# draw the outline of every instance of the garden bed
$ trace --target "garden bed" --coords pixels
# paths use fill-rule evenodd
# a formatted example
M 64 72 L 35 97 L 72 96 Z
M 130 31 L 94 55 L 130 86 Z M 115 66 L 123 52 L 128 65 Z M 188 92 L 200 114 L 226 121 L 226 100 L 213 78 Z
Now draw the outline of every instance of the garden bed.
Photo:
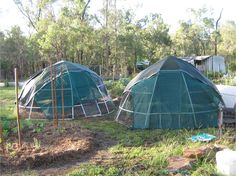
M 16 169 L 35 168 L 43 166 L 47 166 L 53 163 L 62 161 L 66 163 L 66 161 L 75 158 L 79 158 L 83 154 L 93 151 L 96 147 L 96 142 L 94 139 L 95 134 L 90 131 L 86 129 L 82 129 L 76 126 L 71 123 L 62 128 L 55 129 L 51 123 L 46 124 L 48 125 L 43 126 L 41 130 L 37 127 L 28 127 L 22 131 L 22 145 L 20 148 L 17 143 L 17 137 L 16 133 L 10 133 L 8 138 L 5 142 L 4 152 L 3 154 L 3 150 L 0 150 L 0 167 L 5 171 Z

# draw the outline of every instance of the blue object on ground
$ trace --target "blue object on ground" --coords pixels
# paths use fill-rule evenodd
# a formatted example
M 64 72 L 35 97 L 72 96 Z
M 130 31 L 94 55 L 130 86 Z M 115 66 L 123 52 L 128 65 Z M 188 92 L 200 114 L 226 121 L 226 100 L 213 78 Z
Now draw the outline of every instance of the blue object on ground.
M 215 136 L 205 133 L 202 133 L 191 137 L 190 139 L 194 142 L 200 141 L 201 142 L 210 141 L 216 138 Z

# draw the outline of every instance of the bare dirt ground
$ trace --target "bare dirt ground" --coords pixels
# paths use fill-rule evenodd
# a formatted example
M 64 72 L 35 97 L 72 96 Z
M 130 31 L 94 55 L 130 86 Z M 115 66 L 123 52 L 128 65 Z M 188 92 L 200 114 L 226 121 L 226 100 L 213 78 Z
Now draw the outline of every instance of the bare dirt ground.
M 104 164 L 113 162 L 115 156 L 113 156 L 105 149 L 108 147 L 115 144 L 115 141 L 111 139 L 107 136 L 102 133 L 98 133 L 92 132 L 86 129 L 83 129 L 71 123 L 67 123 L 65 127 L 59 130 L 55 130 L 52 124 L 48 124 L 39 132 L 35 132 L 35 129 L 32 128 L 26 129 L 22 132 L 23 136 L 22 143 L 22 147 L 18 147 L 17 140 L 17 134 L 11 134 L 6 142 L 9 145 L 5 147 L 5 155 L 0 150 L 0 166 L 2 174 L 19 175 L 26 170 L 32 171 L 40 175 L 62 175 L 66 173 L 70 169 L 78 167 L 82 163 L 89 163 Z

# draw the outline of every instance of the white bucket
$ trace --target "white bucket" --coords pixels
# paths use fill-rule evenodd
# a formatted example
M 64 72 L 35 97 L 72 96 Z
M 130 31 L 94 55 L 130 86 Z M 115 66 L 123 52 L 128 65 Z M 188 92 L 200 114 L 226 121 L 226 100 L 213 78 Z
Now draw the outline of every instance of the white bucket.
M 225 149 L 225 150 L 217 152 L 216 154 L 216 158 L 217 168 L 218 172 L 226 176 L 236 176 L 236 151 L 228 150 L 230 149 Z

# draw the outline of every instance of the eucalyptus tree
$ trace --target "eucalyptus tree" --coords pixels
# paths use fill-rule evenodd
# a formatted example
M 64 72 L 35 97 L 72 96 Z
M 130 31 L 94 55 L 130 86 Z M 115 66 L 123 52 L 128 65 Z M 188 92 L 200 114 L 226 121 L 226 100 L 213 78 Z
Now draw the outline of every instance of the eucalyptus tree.
M 5 35 L 1 30 L 0 32 L 0 79 L 4 79 L 6 76 L 4 72 L 4 70 L 5 70 L 9 67 L 10 63 L 8 62 L 7 61 L 4 56 L 4 49 L 5 39 Z
M 71 0 L 65 2 L 57 17 L 51 16 L 50 15 L 40 20 L 38 24 L 38 36 L 39 34 L 38 40 L 41 50 L 41 52 L 46 59 L 50 59 L 59 60 L 63 58 L 67 58 L 74 61 L 78 61 L 83 64 L 85 59 L 84 52 L 86 44 L 86 40 L 89 41 L 87 38 L 89 35 L 91 28 L 88 22 L 88 17 L 87 10 L 90 0 L 84 1 Z
M 20 72 L 19 73 L 20 78 L 26 76 L 28 68 L 28 60 L 31 58 L 28 58 L 28 50 L 27 39 L 23 34 L 23 33 L 20 28 L 21 27 L 15 26 L 10 29 L 12 30 L 7 31 L 6 36 L 2 35 L 1 44 L 1 63 L 5 66 L 1 68 L 4 69 L 7 74 L 13 76 L 13 68 L 15 67 L 19 67 Z
M 97 36 L 100 41 L 99 45 L 101 50 L 99 55 L 104 54 L 101 58 L 99 63 L 107 68 L 115 74 L 124 74 L 127 72 L 127 68 L 130 67 L 135 68 L 133 64 L 137 58 L 137 54 L 138 48 L 137 50 L 138 36 L 138 29 L 135 23 L 134 18 L 134 14 L 131 10 L 117 9 L 113 6 L 108 8 L 106 5 L 106 9 L 101 9 L 101 13 L 93 16 L 96 25 L 96 31 L 100 31 Z
M 176 32 L 172 40 L 173 40 L 173 44 L 172 49 L 176 55 L 181 56 L 202 55 L 201 48 L 201 44 L 199 41 L 198 32 L 199 34 L 199 27 L 194 25 L 187 22 L 181 22 L 179 29 Z
M 233 58 L 236 58 L 236 23 L 233 21 L 229 21 L 227 22 L 221 26 L 220 30 L 221 38 L 221 43 L 219 45 L 219 53 L 226 56 Z
M 141 29 L 137 24 L 137 23 L 134 19 L 134 15 L 132 11 L 129 10 L 122 13 L 120 13 L 120 19 L 118 22 L 119 27 L 118 29 L 118 33 L 116 41 L 116 46 L 118 51 L 117 55 L 119 59 L 120 70 L 121 70 L 123 74 L 127 72 L 127 71 L 131 73 L 136 71 L 136 63 L 142 52 L 143 51 L 141 41 Z
M 220 31 L 221 37 L 221 41 L 218 48 L 218 53 L 224 56 L 225 56 L 227 63 L 228 61 L 229 69 L 232 71 L 236 71 L 236 23 L 233 21 L 229 21 L 227 22 L 221 26 Z
M 202 8 L 198 9 L 190 9 L 188 10 L 190 17 L 191 18 L 186 21 L 181 21 L 180 23 L 180 27 L 177 31 L 175 35 L 173 36 L 173 40 L 174 44 L 173 47 L 175 50 L 177 55 L 187 56 L 192 55 L 211 55 L 215 53 L 215 50 L 214 50 L 216 42 L 215 39 L 216 39 L 215 22 L 214 18 L 212 18 L 213 11 L 210 9 L 208 9 L 205 7 Z
M 142 42 L 144 49 L 146 53 L 146 58 L 153 62 L 170 54 L 171 39 L 169 33 L 169 28 L 167 24 L 165 24 L 163 19 L 160 14 L 150 14 L 149 16 L 145 17 L 143 21 L 145 22 L 143 27 L 142 28 L 142 34 L 141 32 L 142 38 Z
M 13 0 L 15 4 L 20 12 L 28 21 L 30 27 L 37 31 L 38 29 L 37 24 L 39 21 L 50 13 L 51 15 L 55 16 L 53 5 L 58 0 L 38 0 L 34 1 L 30 0 Z
M 137 60 L 146 59 L 153 61 L 155 61 L 162 57 L 170 53 L 170 48 L 171 42 L 170 37 L 168 33 L 169 29 L 159 14 L 152 14 L 136 21 L 135 13 L 131 10 L 119 10 L 115 11 L 110 11 L 108 24 L 104 25 L 102 22 L 100 30 L 105 34 L 104 41 L 104 48 L 106 52 L 108 41 L 108 54 L 109 59 L 106 58 L 107 61 L 105 65 L 110 68 L 114 65 L 116 65 L 116 70 L 124 74 L 128 71 L 130 72 L 135 72 L 136 64 Z M 106 35 L 108 34 L 109 40 L 107 41 Z M 95 19 L 100 22 L 102 20 Z

